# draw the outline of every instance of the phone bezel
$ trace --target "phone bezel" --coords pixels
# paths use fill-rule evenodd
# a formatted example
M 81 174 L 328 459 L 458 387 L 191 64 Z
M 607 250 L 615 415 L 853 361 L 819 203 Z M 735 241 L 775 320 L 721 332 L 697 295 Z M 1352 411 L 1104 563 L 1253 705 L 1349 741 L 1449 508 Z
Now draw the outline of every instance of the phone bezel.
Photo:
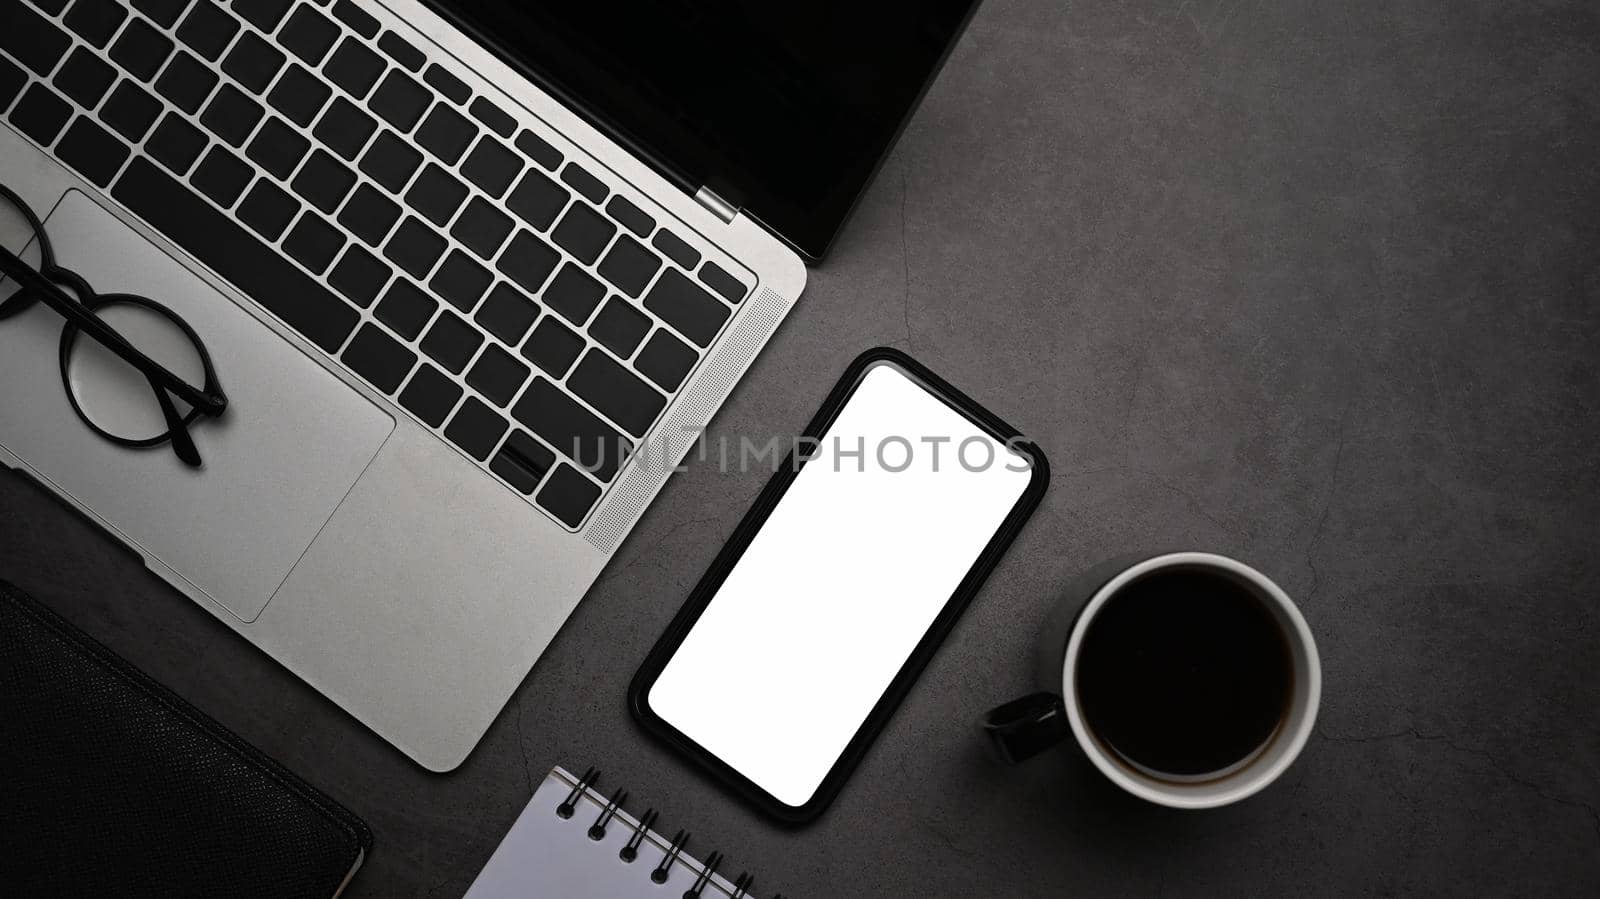
M 1028 458 L 1032 467 L 1029 484 L 993 535 L 809 799 L 800 806 L 781 801 L 655 713 L 648 702 L 649 690 L 798 475 L 792 452 L 786 457 L 634 676 L 629 689 L 629 708 L 642 726 L 778 821 L 794 826 L 814 821 L 835 799 L 849 777 L 1042 498 L 1050 480 L 1048 462 L 1037 445 L 906 354 L 894 348 L 880 347 L 866 351 L 853 361 L 800 436 L 821 439 L 869 371 L 879 364 L 892 364 L 976 426 Z

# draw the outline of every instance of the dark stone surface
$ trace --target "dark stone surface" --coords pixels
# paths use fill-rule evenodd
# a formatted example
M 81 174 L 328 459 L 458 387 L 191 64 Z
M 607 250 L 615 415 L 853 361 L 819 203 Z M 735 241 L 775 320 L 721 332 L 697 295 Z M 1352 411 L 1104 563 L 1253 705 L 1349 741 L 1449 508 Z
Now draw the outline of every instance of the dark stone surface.
M 717 434 L 764 433 L 802 425 L 850 358 L 876 342 L 902 346 L 1039 440 L 1053 459 L 1054 482 L 1043 506 L 827 816 L 800 833 L 772 828 L 640 733 L 624 711 L 627 679 L 765 480 L 696 466 L 672 483 L 463 769 L 429 776 L 134 563 L 126 554 L 21 479 L 0 476 L 0 571 L 368 818 L 378 843 L 351 896 L 458 896 L 550 766 L 596 764 L 708 849 L 760 873 L 761 896 L 1014 896 L 1396 892 L 1600 893 L 1600 553 L 1600 92 L 1600 8 L 1591 2 L 1133 0 L 1103 4 L 992 0 L 982 11 L 802 302 L 715 424 Z M 1260 567 L 1298 599 L 1319 639 L 1327 682 L 1318 736 L 1280 785 L 1231 810 L 1181 815 L 1125 800 L 1071 753 L 1002 771 L 979 758 L 974 719 L 1027 686 L 1031 634 L 1062 583 L 1090 563 L 1133 549 L 1171 545 L 1226 551 Z

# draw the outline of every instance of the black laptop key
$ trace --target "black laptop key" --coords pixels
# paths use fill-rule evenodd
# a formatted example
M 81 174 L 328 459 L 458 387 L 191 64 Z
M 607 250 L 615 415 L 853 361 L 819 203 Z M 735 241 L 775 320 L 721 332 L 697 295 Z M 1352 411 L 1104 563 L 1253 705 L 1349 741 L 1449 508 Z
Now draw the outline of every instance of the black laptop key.
M 415 217 L 408 217 L 389 239 L 384 249 L 385 256 L 414 278 L 420 280 L 425 278 L 444 251 L 447 242 L 430 228 Z
M 418 177 L 407 192 L 405 198 L 407 204 L 435 224 L 442 227 L 448 223 L 468 195 L 468 187 L 436 164 L 430 163 Z
M 575 324 L 581 326 L 586 322 L 605 295 L 605 287 L 582 269 L 570 262 L 566 262 L 542 294 L 542 298 L 547 305 Z
M 445 430 L 445 436 L 469 455 L 481 462 L 487 459 L 509 427 L 509 423 L 499 414 L 474 396 L 465 400 L 452 418 Z
M 269 34 L 275 30 L 295 0 L 233 0 L 234 12 L 263 32 Z
M 459 250 L 451 250 L 430 281 L 429 286 L 436 294 L 464 312 L 472 311 L 492 283 L 493 277 L 490 272 Z
M 448 165 L 454 165 L 478 135 L 478 128 L 449 106 L 441 103 L 434 106 L 416 132 L 416 141 Z
M 170 28 L 178 19 L 191 0 L 133 0 L 133 7 L 157 24 L 165 28 Z M 280 0 L 286 4 L 293 0 Z M 247 0 L 240 0 L 241 4 Z
M 515 140 L 515 145 L 533 161 L 549 171 L 554 171 L 560 166 L 563 159 L 562 154 L 553 146 L 529 130 L 522 130 Z
M 400 403 L 426 424 L 434 428 L 440 427 L 465 391 L 433 366 L 423 363 L 399 396 Z
M 339 27 L 326 17 L 306 4 L 300 4 L 278 35 L 278 41 L 285 47 L 312 67 L 319 66 L 339 35 Z
M 201 117 L 201 124 L 232 147 L 241 147 L 264 115 L 264 108 L 232 84 L 224 84 L 209 103 Z
M 91 183 L 103 188 L 108 185 L 129 154 L 128 146 L 86 116 L 79 116 L 62 138 L 56 149 L 57 156 Z
M 506 205 L 514 213 L 539 230 L 546 230 L 569 201 L 570 195 L 567 190 L 537 170 L 529 170 L 517 187 L 506 199 Z
M 302 127 L 308 127 L 332 94 L 332 89 L 300 65 L 293 63 L 273 87 L 267 101 L 290 121 Z
M 385 131 L 375 139 L 362 158 L 359 168 L 392 193 L 401 193 L 421 163 L 422 155 L 391 132 Z
M 71 54 L 52 79 L 53 85 L 82 108 L 93 109 L 118 77 L 116 71 L 93 52 L 80 47 Z
M 176 31 L 178 40 L 188 46 L 199 56 L 213 62 L 219 59 L 240 28 L 240 23 L 211 0 L 195 3 Z
M 375 18 L 348 0 L 337 0 L 333 8 L 333 15 L 363 37 L 369 40 L 377 36 L 379 29 L 379 24 Z
M 653 218 L 627 199 L 619 195 L 612 198 L 605 208 L 611 217 L 641 238 L 648 237 L 655 227 L 655 222 Z
M 384 71 L 386 64 L 380 56 L 353 38 L 346 37 L 322 69 L 335 83 L 357 99 L 365 98 Z
M 257 180 L 240 203 L 236 214 L 241 221 L 269 241 L 276 241 L 285 231 L 301 210 L 300 203 L 268 179 L 263 178 Z
M 698 274 L 700 281 L 731 302 L 736 304 L 742 301 L 749 289 L 737 278 L 713 262 L 707 261 L 701 268 Z
M 130 141 L 139 142 L 154 124 L 161 112 L 162 106 L 156 98 L 132 82 L 123 79 L 117 86 L 100 110 L 99 117 L 114 130 Z
M 200 130 L 175 113 L 168 112 L 145 144 L 146 151 L 159 162 L 180 176 L 188 171 L 207 144 L 207 138 Z
M 67 12 L 64 21 L 68 28 L 96 48 L 104 48 L 128 14 L 125 8 L 112 0 L 77 0 Z
M 373 313 L 377 319 L 405 339 L 412 340 L 419 336 L 439 307 L 439 302 L 407 280 L 402 278 L 392 282 Z
M 645 306 L 701 348 L 707 346 L 731 314 L 728 306 L 691 281 L 679 271 L 669 268 L 658 279 L 645 298 Z
M 374 325 L 366 324 L 357 333 L 340 357 L 352 370 L 384 394 L 392 394 L 399 388 L 416 363 L 417 355 Z
M 310 142 L 299 133 L 277 117 L 271 117 L 259 130 L 251 140 L 246 150 L 246 156 L 276 178 L 285 181 L 310 151 Z
M 651 327 L 650 319 L 630 303 L 614 296 L 604 306 L 587 330 L 595 340 L 618 356 L 625 359 L 631 356 Z
M 320 274 L 326 270 L 346 242 L 344 236 L 335 228 L 313 212 L 305 211 L 284 239 L 283 246 L 286 253 L 314 273 Z
M 391 70 L 377 90 L 368 101 L 369 108 L 401 133 L 408 133 L 415 127 L 432 100 L 428 91 L 407 75 L 397 70 Z
M 202 63 L 186 51 L 179 51 L 171 60 L 156 81 L 156 91 L 181 110 L 192 115 L 197 113 L 219 78 Z
M 343 295 L 362 308 L 369 307 L 375 301 L 392 274 L 390 267 L 357 244 L 351 243 L 330 272 L 328 276 L 330 284 Z
M 294 191 L 324 213 L 331 213 L 338 208 L 355 184 L 356 174 L 326 151 L 318 149 L 306 161 L 293 181 L 292 187 Z
M 355 309 L 303 272 L 253 235 L 146 160 L 135 157 L 112 189 L 112 196 L 221 275 L 324 351 L 333 352 L 355 328 L 360 318 Z
M 231 206 L 250 184 L 250 179 L 256 175 L 244 161 L 221 147 L 211 147 L 211 152 L 200 161 L 200 166 L 189 179 L 194 186 L 219 206 Z
M 56 25 L 16 0 L 9 0 L 0 7 L 0 48 L 36 74 L 42 76 L 48 75 L 72 43 L 70 37 Z
M 600 488 L 571 466 L 563 462 L 551 475 L 536 497 L 536 503 L 569 527 L 576 528 L 580 525 L 601 493 Z
M 600 205 L 609 193 L 608 189 L 601 180 L 576 163 L 570 163 L 560 173 L 561 180 L 596 205 Z
M 642 436 L 666 404 L 666 398 L 622 365 L 598 349 L 589 349 L 566 383 L 576 394 L 635 437 Z
M 436 64 L 429 66 L 424 75 L 424 80 L 451 101 L 459 105 L 465 104 L 471 96 L 470 88 L 458 78 Z
M 317 123 L 314 134 L 325 146 L 346 160 L 353 163 L 376 129 L 376 121 L 345 98 L 338 96 L 327 109 Z
M 388 55 L 398 63 L 413 72 L 420 70 L 425 62 L 425 56 L 419 49 L 392 32 L 384 32 L 377 42 L 380 50 Z
M 509 277 L 529 293 L 537 293 L 559 261 L 560 253 L 539 238 L 524 230 L 517 233 L 512 239 L 496 264 L 497 269 Z
M 512 116 L 485 98 L 479 97 L 472 102 L 469 110 L 471 115 L 500 136 L 509 138 L 515 132 L 516 124 Z
M 513 416 L 558 452 L 592 470 L 597 477 L 608 482 L 613 479 L 632 446 L 631 442 L 621 433 L 574 400 L 548 380 L 540 376 L 525 391 L 512 409 Z
M 141 81 L 149 82 L 156 74 L 172 52 L 175 46 L 171 40 L 143 19 L 135 19 L 126 27 L 113 45 L 110 54 L 113 61 Z
M 20 131 L 40 144 L 47 146 L 53 142 L 72 114 L 71 106 L 56 93 L 40 83 L 33 83 L 8 114 L 8 120 Z
M 694 349 L 664 329 L 657 329 L 633 363 L 636 369 L 663 389 L 669 392 L 676 391 L 699 357 Z
M 480 355 L 466 375 L 467 383 L 492 403 L 503 408 L 510 404 L 530 374 L 530 368 L 499 347 L 491 344 Z
M 339 215 L 338 220 L 356 236 L 369 245 L 378 246 L 398 219 L 401 211 L 399 206 L 379 191 L 364 184 L 358 187 Z
M 490 464 L 490 469 L 523 495 L 531 494 L 545 474 L 555 464 L 556 458 L 553 452 L 519 429 L 510 434 Z
M 616 226 L 586 204 L 573 202 L 551 233 L 553 241 L 585 264 L 593 264 L 617 230 Z
M 502 144 L 490 137 L 486 136 L 481 139 L 462 165 L 462 174 L 471 182 L 491 197 L 498 199 L 503 196 L 524 167 L 522 159 Z
M 498 339 L 510 346 L 517 346 L 539 314 L 539 306 L 519 291 L 502 282 L 494 286 L 474 317 L 477 323 Z
M 287 60 L 284 54 L 252 32 L 246 32 L 234 45 L 223 61 L 223 70 L 252 93 L 259 95 L 265 91 Z
M 679 265 L 691 271 L 699 264 L 701 254 L 691 246 L 666 229 L 661 229 L 653 238 L 652 245 Z
M 20 92 L 29 79 L 26 72 L 4 57 L 0 57 L 0 111 L 3 111 Z
M 51 15 L 57 15 L 65 9 L 69 0 L 30 0 L 33 4 Z
M 585 345 L 583 338 L 556 318 L 546 315 L 522 349 L 523 356 L 557 379 L 562 378 L 571 367 Z
M 474 198 L 460 215 L 451 230 L 452 235 L 468 248 L 484 259 L 492 259 L 513 228 L 513 220 L 480 198 Z
M 599 265 L 598 270 L 601 276 L 630 297 L 638 298 L 662 265 L 661 258 L 626 234 L 618 238 Z
M 437 317 L 420 344 L 422 350 L 452 374 L 460 374 L 484 341 L 480 333 L 452 312 L 446 310 Z

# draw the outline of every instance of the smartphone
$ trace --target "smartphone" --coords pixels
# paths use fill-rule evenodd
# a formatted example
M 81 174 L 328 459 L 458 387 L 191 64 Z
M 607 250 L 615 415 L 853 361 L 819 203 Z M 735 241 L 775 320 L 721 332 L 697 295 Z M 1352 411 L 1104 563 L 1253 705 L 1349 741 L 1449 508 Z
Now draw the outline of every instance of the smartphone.
M 641 724 L 779 820 L 796 825 L 813 820 L 829 804 L 1041 498 L 1048 482 L 1048 463 L 1035 445 L 902 352 L 881 347 L 857 357 L 794 446 L 632 681 L 629 704 Z

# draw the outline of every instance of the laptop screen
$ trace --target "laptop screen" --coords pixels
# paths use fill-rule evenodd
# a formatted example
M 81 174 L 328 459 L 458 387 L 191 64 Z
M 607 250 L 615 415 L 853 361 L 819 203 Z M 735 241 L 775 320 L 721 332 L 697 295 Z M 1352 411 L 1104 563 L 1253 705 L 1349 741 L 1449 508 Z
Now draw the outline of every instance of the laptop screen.
M 453 14 L 507 56 L 521 63 L 692 189 L 705 185 L 773 230 L 810 258 L 821 257 L 961 29 L 978 0 L 664 0 L 532 2 L 525 0 L 430 0 Z

